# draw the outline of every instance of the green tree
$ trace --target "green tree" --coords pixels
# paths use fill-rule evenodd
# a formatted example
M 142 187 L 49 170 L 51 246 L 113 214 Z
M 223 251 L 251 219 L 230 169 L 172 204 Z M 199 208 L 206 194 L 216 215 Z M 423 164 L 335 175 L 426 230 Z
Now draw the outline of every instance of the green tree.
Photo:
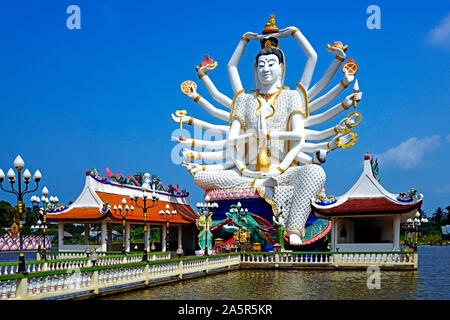
M 17 220 L 17 209 L 10 204 L 9 202 L 2 200 L 0 202 L 0 227 L 5 228 L 10 227 L 13 221 L 15 220 L 13 218 L 15 215 Z
M 438 207 L 433 214 L 432 219 L 432 223 L 433 223 L 435 227 L 440 227 L 444 222 L 445 214 L 442 208 L 440 207 Z
M 445 223 L 446 225 L 450 225 L 450 206 L 448 206 L 444 209 L 446 210 L 446 214 Z

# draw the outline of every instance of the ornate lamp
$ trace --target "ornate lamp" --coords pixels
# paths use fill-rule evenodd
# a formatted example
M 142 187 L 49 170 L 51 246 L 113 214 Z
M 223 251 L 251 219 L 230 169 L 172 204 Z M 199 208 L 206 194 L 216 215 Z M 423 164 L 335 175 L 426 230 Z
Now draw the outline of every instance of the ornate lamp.
M 24 206 L 23 199 L 24 195 L 36 191 L 38 187 L 40 180 L 42 176 L 38 169 L 33 176 L 36 185 L 35 189 L 31 190 L 27 190 L 31 181 L 31 174 L 27 168 L 22 174 L 25 163 L 19 154 L 13 162 L 13 164 L 17 172 L 18 182 L 17 186 L 17 190 L 15 190 L 14 185 L 16 181 L 16 175 L 12 168 L 8 169 L 7 176 L 8 180 L 11 185 L 11 190 L 4 189 L 2 184 L 4 180 L 5 176 L 4 172 L 0 168 L 0 186 L 3 191 L 10 193 L 15 194 L 17 199 L 17 206 L 20 220 L 19 225 L 20 248 L 19 257 L 18 268 L 18 272 L 22 273 L 26 272 L 25 265 L 25 257 L 23 251 L 23 238 L 22 234 L 23 222 L 25 220 L 24 211 Z M 25 190 L 23 190 L 22 182 L 25 183 Z

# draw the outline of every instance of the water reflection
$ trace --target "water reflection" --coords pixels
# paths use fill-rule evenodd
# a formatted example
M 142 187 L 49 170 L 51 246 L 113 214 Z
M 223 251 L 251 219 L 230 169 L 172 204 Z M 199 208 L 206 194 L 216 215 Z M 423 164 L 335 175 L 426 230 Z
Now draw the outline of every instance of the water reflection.
M 450 299 L 449 286 L 450 273 L 448 269 L 450 262 L 450 247 L 422 247 L 420 249 L 419 271 L 382 271 L 380 275 L 380 289 L 368 289 L 367 280 L 370 274 L 364 271 L 295 270 L 239 270 L 136 291 L 103 298 L 107 299 L 140 300 L 177 300 L 182 299 L 189 300 L 200 299 L 204 300 L 235 299 L 255 300 L 259 299 L 270 300 L 280 300 L 355 299 L 407 300 L 412 299 Z

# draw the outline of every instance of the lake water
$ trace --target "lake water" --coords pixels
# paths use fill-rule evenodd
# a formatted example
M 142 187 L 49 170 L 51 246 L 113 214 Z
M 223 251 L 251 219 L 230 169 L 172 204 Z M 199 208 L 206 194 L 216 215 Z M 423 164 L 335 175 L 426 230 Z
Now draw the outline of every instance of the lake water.
M 366 271 L 293 270 L 239 270 L 183 281 L 101 298 L 107 300 L 215 300 L 222 299 L 245 300 L 291 300 L 296 299 L 309 300 L 340 299 L 413 300 L 421 299 L 450 300 L 450 246 L 419 246 L 419 265 L 417 271 L 381 271 L 380 282 L 380 289 L 367 289 L 367 282 L 369 275 Z

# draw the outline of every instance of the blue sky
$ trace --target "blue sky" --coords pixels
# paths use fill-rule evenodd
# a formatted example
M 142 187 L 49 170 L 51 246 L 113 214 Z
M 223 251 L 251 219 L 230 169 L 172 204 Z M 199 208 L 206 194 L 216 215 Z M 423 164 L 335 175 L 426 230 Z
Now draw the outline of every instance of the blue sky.
M 0 6 L 0 101 L 2 116 L 0 167 L 6 172 L 17 154 L 21 155 L 32 174 L 38 168 L 43 174 L 42 183 L 65 204 L 76 199 L 83 187 L 86 171 L 95 168 L 106 177 L 105 168 L 128 175 L 139 171 L 156 173 L 165 184 L 177 184 L 190 191 L 192 204 L 202 200 L 203 191 L 195 185 L 190 174 L 182 167 L 171 162 L 171 152 L 175 144 L 170 138 L 177 127 L 169 115 L 178 109 L 187 109 L 189 114 L 208 121 L 219 122 L 182 94 L 178 86 L 185 80 L 195 80 L 199 85 L 198 92 L 213 102 L 197 77 L 194 69 L 207 53 L 220 64 L 210 75 L 219 90 L 231 97 L 232 92 L 226 70 L 226 65 L 242 35 L 247 31 L 260 33 L 270 14 L 274 12 L 278 27 L 294 26 L 299 27 L 315 49 L 319 57 L 312 83 L 320 79 L 333 58 L 325 47 L 337 39 L 348 45 L 347 57 L 352 57 L 359 64 L 358 81 L 364 96 L 357 109 L 363 114 L 362 124 L 356 128 L 359 139 L 353 148 L 331 152 L 324 167 L 327 174 L 326 188 L 328 193 L 342 195 L 351 187 L 361 173 L 363 156 L 366 150 L 379 156 L 382 185 L 394 194 L 415 187 L 425 196 L 423 208 L 430 214 L 438 206 L 450 206 L 450 171 L 448 167 L 450 155 L 449 102 L 450 13 L 448 1 L 354 1 L 346 3 L 335 1 L 248 1 L 237 4 L 223 1 L 72 1 L 1 1 Z M 286 56 L 286 85 L 292 86 L 299 81 L 306 60 L 300 48 L 292 38 L 282 39 L 280 44 Z M 253 84 L 252 61 L 258 50 L 258 43 L 250 43 L 238 67 L 245 87 L 251 89 Z M 67 7 L 73 3 L 81 8 L 81 30 L 70 30 L 66 27 Z M 381 30 L 369 30 L 366 25 L 368 5 L 377 4 L 381 10 Z M 339 70 L 330 87 L 341 80 L 342 75 Z M 15 201 L 8 194 L 2 193 L 0 199 Z M 318 129 L 334 125 L 343 115 Z M 350 87 L 336 102 L 352 91 Z

